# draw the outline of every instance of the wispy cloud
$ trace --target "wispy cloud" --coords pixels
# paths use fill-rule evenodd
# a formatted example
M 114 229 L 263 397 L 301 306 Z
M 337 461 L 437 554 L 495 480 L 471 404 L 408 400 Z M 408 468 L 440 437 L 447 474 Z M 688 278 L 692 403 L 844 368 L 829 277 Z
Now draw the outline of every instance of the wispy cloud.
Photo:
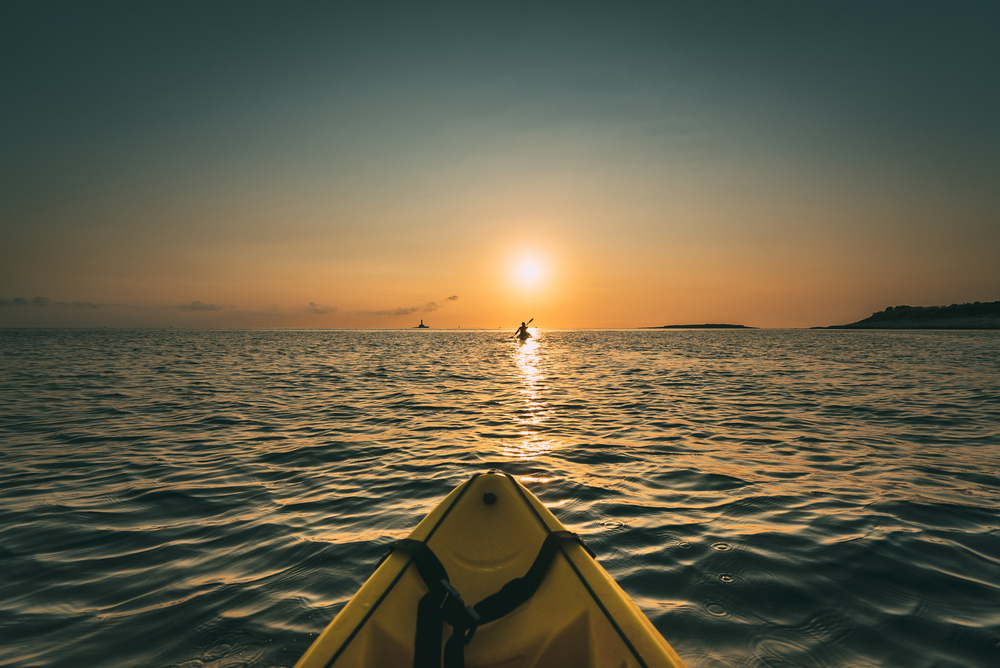
M 310 302 L 307 309 L 310 313 L 319 314 L 328 314 L 337 312 L 338 308 L 335 306 L 330 306 L 319 304 L 314 302 Z
M 117 303 L 113 304 L 95 303 L 84 301 L 74 301 L 70 302 L 60 301 L 53 301 L 46 297 L 36 297 L 32 299 L 28 299 L 23 297 L 19 297 L 11 299 L 0 298 L 0 307 L 15 307 L 24 306 L 47 307 L 64 307 L 84 309 L 121 308 L 142 308 L 141 306 L 130 304 L 123 304 Z
M 427 301 L 424 305 L 420 310 L 424 312 L 432 312 L 437 310 L 441 308 L 447 304 L 440 304 L 434 301 Z M 441 300 L 444 302 L 451 302 L 456 301 L 460 298 L 456 295 L 454 295 Z
M 423 305 L 419 306 L 403 307 L 398 307 L 394 309 L 374 310 L 363 310 L 354 312 L 359 315 L 392 316 L 399 316 L 410 315 L 421 312 L 428 313 L 436 311 L 446 305 L 433 301 L 426 301 Z M 456 295 L 441 300 L 446 303 L 456 301 L 460 298 Z
M 395 309 L 375 310 L 360 310 L 355 312 L 357 315 L 394 316 L 409 315 L 418 312 L 422 309 L 418 307 L 399 307 Z
M 199 311 L 217 311 L 225 309 L 225 305 L 204 303 L 200 301 L 194 301 L 189 304 L 182 304 L 173 306 L 173 308 L 177 309 Z
M 49 299 L 44 297 L 36 297 L 30 300 L 23 297 L 18 297 L 11 299 L 0 299 L 0 307 L 23 306 L 36 306 L 43 307 L 49 305 Z
M 97 309 L 110 306 L 125 306 L 123 305 L 112 305 L 100 304 L 82 301 L 74 301 L 72 302 L 55 302 L 55 305 L 85 309 Z

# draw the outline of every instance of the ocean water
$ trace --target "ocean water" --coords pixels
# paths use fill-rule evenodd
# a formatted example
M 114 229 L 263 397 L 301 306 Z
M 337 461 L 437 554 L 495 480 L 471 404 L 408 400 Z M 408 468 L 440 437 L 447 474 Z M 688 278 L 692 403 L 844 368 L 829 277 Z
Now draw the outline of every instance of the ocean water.
M 405 535 L 447 492 L 474 473 L 496 467 L 519 477 L 569 528 L 581 533 L 602 562 L 692 668 L 716 666 L 1000 666 L 1000 332 L 751 330 L 747 331 L 543 331 L 523 347 L 496 331 L 388 331 L 0 330 L 0 666 L 172 666 L 291 666 L 372 571 L 391 541 Z

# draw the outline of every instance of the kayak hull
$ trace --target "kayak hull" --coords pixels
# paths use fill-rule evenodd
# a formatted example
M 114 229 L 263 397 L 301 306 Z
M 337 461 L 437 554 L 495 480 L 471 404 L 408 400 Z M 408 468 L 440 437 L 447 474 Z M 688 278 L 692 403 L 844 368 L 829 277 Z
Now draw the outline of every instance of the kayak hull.
M 467 668 L 604 667 L 685 667 L 681 659 L 625 593 L 580 544 L 563 542 L 534 595 L 507 616 L 479 627 L 464 652 Z M 476 476 L 452 491 L 408 536 L 426 542 L 446 568 L 452 584 L 470 605 L 483 599 L 527 572 L 548 532 L 566 530 L 532 493 L 510 476 L 493 472 Z M 347 666 L 413 667 L 418 600 L 428 591 L 410 557 L 397 550 L 385 560 L 297 663 L 297 668 L 323 668 Z M 445 627 L 443 641 L 449 639 L 450 627 Z

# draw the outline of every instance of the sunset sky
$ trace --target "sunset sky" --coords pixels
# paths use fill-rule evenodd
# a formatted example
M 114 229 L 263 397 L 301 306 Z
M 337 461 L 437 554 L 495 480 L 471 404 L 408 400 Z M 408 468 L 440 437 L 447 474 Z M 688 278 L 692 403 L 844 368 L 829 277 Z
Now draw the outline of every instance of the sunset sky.
M 929 305 L 1000 300 L 1000 2 L 931 2 L 452 3 L 54 2 L 4 0 L 0 16 L 0 326 L 411 327 L 509 328 L 533 316 L 540 327 L 633 327 L 722 321 L 764 327 L 797 327 L 852 322 L 892 304 Z

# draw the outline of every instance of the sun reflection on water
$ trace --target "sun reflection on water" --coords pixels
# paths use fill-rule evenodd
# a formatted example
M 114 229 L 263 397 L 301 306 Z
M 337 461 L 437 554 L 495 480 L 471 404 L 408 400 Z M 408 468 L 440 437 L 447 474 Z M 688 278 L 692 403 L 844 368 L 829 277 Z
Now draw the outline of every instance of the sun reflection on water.
M 551 482 L 556 479 L 553 477 L 548 477 L 530 476 L 524 475 L 526 476 L 520 476 L 519 480 L 523 483 L 540 483 L 542 484 Z
M 553 440 L 541 437 L 542 425 L 548 415 L 549 409 L 542 396 L 543 382 L 545 378 L 541 371 L 540 341 L 537 330 L 531 329 L 532 338 L 518 344 L 511 355 L 517 368 L 521 386 L 519 391 L 524 400 L 524 405 L 514 416 L 518 426 L 519 440 L 503 444 L 503 455 L 528 461 L 552 451 Z
M 522 378 L 522 394 L 526 395 L 531 399 L 537 399 L 539 395 L 538 390 L 539 384 L 544 378 L 538 368 L 540 362 L 539 347 L 539 338 L 536 330 L 528 329 L 533 336 L 520 344 L 514 349 L 513 358 Z

